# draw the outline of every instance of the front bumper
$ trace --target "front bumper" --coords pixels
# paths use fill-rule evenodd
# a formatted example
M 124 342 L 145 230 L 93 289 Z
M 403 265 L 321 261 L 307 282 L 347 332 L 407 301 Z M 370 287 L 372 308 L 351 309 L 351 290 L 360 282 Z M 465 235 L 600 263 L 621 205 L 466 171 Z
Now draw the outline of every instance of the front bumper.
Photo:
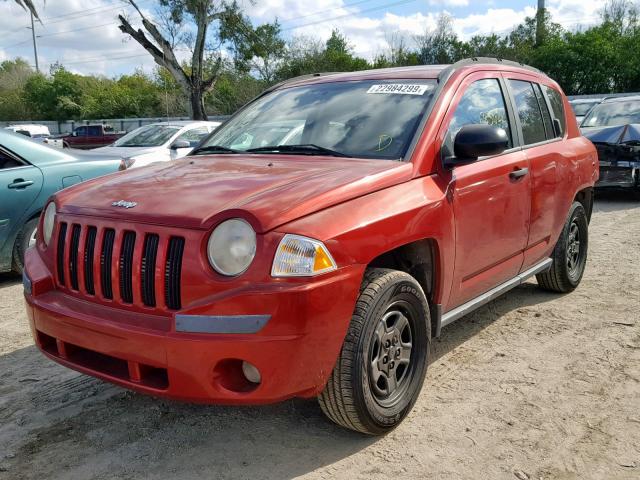
M 37 345 L 46 356 L 68 367 L 140 392 L 194 402 L 233 404 L 256 404 L 277 402 L 295 396 L 312 397 L 321 392 L 332 370 L 348 327 L 365 266 L 353 265 L 317 278 L 294 283 L 239 289 L 215 305 L 199 306 L 198 312 L 225 319 L 227 328 L 234 318 L 246 318 L 247 306 L 262 305 L 255 320 L 263 323 L 241 331 L 254 333 L 196 333 L 176 330 L 176 317 L 184 311 L 165 317 L 97 304 L 56 290 L 52 276 L 34 248 L 27 252 L 25 264 L 25 297 L 31 329 Z M 242 373 L 242 361 L 248 361 L 259 369 L 262 380 L 258 385 L 247 382 Z M 207 317 L 198 316 L 195 326 L 206 324 Z M 243 317 L 228 315 L 234 307 Z

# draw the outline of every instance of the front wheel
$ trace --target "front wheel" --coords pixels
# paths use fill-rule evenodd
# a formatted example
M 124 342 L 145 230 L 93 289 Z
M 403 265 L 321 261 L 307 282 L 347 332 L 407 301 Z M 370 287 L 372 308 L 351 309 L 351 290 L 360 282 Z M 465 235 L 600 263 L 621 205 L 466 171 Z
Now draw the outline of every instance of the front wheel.
M 407 415 L 418 398 L 427 368 L 430 343 L 430 318 L 428 304 L 422 288 L 414 278 L 403 272 L 385 269 L 368 269 L 365 275 L 352 319 L 341 351 L 328 383 L 319 397 L 319 402 L 323 411 L 332 421 L 346 428 L 372 435 L 384 434 L 396 427 Z
M 16 238 L 13 251 L 13 263 L 12 267 L 13 271 L 19 274 L 22 274 L 24 267 L 24 255 L 26 250 L 30 247 L 34 246 L 36 242 L 37 229 L 39 218 L 30 219 L 23 227 Z
M 588 220 L 584 207 L 578 202 L 574 202 L 571 207 L 570 212 L 559 239 L 554 249 L 552 257 L 553 263 L 548 271 L 538 274 L 536 277 L 540 287 L 546 290 L 563 293 L 571 292 L 578 286 L 583 276 L 587 260 L 588 240 Z

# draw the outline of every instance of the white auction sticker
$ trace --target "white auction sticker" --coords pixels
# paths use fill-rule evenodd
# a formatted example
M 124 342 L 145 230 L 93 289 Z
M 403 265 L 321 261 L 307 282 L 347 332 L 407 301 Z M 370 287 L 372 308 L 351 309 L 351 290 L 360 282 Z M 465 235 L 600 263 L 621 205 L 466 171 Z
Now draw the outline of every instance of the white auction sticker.
M 426 91 L 430 90 L 431 86 L 426 84 L 377 84 L 370 87 L 367 92 L 369 94 L 392 94 L 415 95 L 423 95 Z

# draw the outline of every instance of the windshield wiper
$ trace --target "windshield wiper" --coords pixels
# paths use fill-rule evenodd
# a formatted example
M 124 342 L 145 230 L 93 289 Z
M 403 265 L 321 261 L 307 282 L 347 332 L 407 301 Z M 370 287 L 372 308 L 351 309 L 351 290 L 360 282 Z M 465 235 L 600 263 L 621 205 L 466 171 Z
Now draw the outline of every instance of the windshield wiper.
M 274 145 L 248 149 L 246 152 L 253 153 L 267 153 L 271 152 L 280 153 L 298 153 L 310 155 L 323 155 L 341 157 L 351 157 L 344 153 L 320 146 L 313 144 L 299 144 L 297 145 Z
M 207 145 L 194 149 L 189 155 L 196 155 L 208 153 L 242 153 L 240 151 L 226 147 L 218 145 Z

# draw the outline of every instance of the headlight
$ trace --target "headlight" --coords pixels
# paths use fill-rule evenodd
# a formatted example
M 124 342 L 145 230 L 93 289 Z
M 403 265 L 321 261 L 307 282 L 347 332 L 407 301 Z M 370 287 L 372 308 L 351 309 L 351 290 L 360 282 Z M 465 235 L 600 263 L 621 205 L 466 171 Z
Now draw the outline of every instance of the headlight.
M 256 236 L 255 232 L 249 223 L 242 219 L 231 219 L 220 224 L 212 233 L 208 242 L 208 257 L 211 265 L 218 273 L 228 276 L 236 276 L 246 271 L 254 259 L 256 251 Z
M 276 277 L 299 276 L 313 276 L 335 270 L 337 266 L 331 255 L 322 242 L 298 235 L 287 234 L 283 238 L 278 247 L 272 267 L 272 276 Z
M 47 206 L 44 213 L 43 224 L 43 230 L 42 235 L 45 245 L 49 245 L 53 231 L 56 212 L 56 207 L 54 202 L 52 200 Z

